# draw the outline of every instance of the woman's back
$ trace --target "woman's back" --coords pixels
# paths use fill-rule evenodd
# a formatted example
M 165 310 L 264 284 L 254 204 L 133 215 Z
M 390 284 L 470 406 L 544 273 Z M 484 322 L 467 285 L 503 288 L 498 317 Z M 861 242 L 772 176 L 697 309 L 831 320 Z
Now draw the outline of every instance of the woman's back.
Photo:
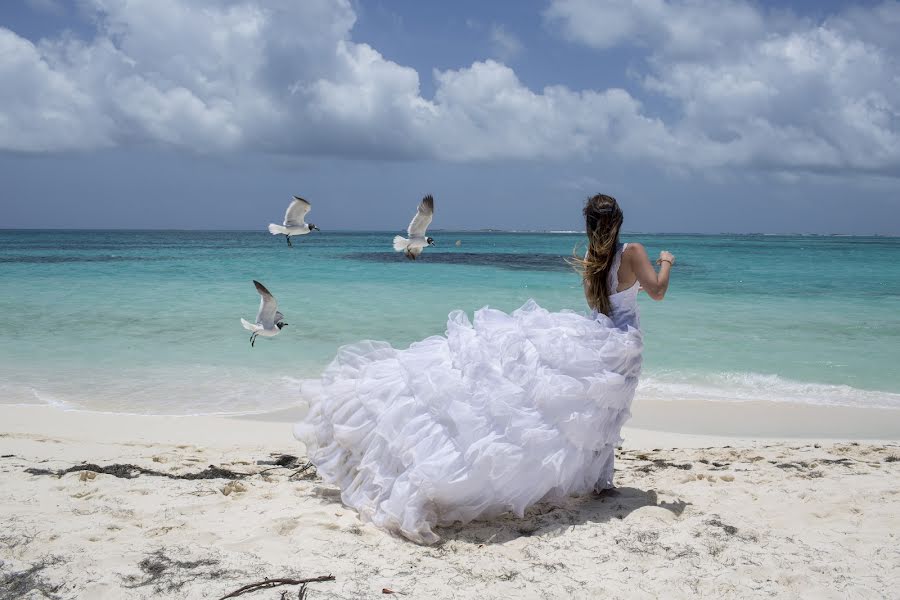
M 625 243 L 618 246 L 608 277 L 608 284 L 607 288 L 611 293 L 609 297 L 611 312 L 610 317 L 615 325 L 620 328 L 631 326 L 639 329 L 639 318 L 637 302 L 637 297 L 640 286 L 634 275 L 634 271 L 629 260 L 623 260 L 629 244 Z M 600 313 L 595 310 L 594 314 L 595 318 Z
M 666 251 L 662 251 L 657 262 L 661 269 L 657 272 L 650 260 L 642 243 L 633 243 L 618 244 L 607 277 L 606 288 L 609 292 L 609 315 L 615 325 L 620 328 L 629 325 L 639 328 L 639 318 L 637 304 L 637 294 L 642 288 L 653 300 L 662 300 L 668 287 L 669 271 L 674 261 L 674 256 Z M 590 304 L 592 296 L 590 292 L 590 279 L 585 279 L 585 294 Z M 601 312 L 595 308 L 594 313 L 595 318 Z

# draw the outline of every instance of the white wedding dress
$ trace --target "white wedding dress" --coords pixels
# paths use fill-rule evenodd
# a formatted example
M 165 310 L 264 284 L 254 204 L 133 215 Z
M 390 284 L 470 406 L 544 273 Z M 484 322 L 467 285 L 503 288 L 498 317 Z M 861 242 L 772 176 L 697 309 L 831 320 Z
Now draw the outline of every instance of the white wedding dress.
M 320 379 L 302 383 L 301 392 L 310 407 L 305 419 L 294 427 L 295 436 L 306 444 L 308 455 L 325 481 L 341 487 L 341 500 L 366 520 L 421 544 L 437 542 L 433 527 L 486 518 L 510 511 L 520 517 L 531 504 L 612 486 L 614 449 L 621 443 L 620 429 L 628 417 L 641 366 L 642 337 L 637 320 L 637 284 L 611 296 L 612 318 L 596 312 L 589 317 L 570 311 L 550 313 L 531 300 L 510 314 L 488 308 L 477 310 L 472 323 L 461 310 L 449 314 L 446 336 L 432 336 L 401 351 L 384 342 L 366 341 L 342 347 Z M 623 245 L 618 249 L 610 276 L 610 289 L 615 290 Z

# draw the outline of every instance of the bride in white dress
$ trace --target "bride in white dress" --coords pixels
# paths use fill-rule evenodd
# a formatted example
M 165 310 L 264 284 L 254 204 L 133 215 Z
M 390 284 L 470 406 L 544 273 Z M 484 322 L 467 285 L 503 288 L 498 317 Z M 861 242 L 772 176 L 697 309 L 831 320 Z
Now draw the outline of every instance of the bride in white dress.
M 357 510 L 361 518 L 418 543 L 432 544 L 440 540 L 433 527 L 488 518 L 509 511 L 521 517 L 530 504 L 612 487 L 614 450 L 621 442 L 620 429 L 628 417 L 641 366 L 642 338 L 638 323 L 637 296 L 640 288 L 659 301 L 664 296 L 674 256 L 662 251 L 657 274 L 641 244 L 618 244 L 622 213 L 614 198 L 600 194 L 587 200 L 584 210 L 589 246 L 584 259 L 574 259 L 583 276 L 586 300 L 593 312 L 588 316 L 570 311 L 550 313 L 531 300 L 510 314 L 487 308 L 476 311 L 473 322 L 461 310 L 449 314 L 446 336 L 432 336 L 400 351 L 383 342 L 366 341 L 342 347 L 320 379 L 303 383 L 301 391 L 310 408 L 304 420 L 294 426 L 295 436 L 306 444 L 309 457 L 324 480 L 340 487 L 342 503 Z

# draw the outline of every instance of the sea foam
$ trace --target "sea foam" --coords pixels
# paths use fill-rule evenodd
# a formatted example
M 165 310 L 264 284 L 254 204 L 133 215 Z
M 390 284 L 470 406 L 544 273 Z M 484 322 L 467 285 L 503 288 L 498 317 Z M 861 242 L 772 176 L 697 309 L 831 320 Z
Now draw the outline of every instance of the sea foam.
M 743 402 L 752 401 L 770 401 L 818 405 L 881 408 L 900 408 L 900 394 L 882 391 L 860 389 L 845 385 L 834 385 L 790 380 L 777 375 L 748 372 L 727 372 L 687 376 L 682 374 L 668 372 L 655 375 L 644 375 L 638 387 L 638 398 L 666 400 L 698 400 Z

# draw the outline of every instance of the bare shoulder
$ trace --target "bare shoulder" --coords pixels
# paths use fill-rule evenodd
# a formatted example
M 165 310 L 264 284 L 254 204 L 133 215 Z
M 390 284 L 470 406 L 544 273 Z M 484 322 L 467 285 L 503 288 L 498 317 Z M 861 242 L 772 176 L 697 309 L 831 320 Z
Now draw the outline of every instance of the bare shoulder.
M 647 253 L 646 250 L 642 244 L 638 242 L 628 242 L 624 250 L 623 254 L 630 261 L 647 257 Z

